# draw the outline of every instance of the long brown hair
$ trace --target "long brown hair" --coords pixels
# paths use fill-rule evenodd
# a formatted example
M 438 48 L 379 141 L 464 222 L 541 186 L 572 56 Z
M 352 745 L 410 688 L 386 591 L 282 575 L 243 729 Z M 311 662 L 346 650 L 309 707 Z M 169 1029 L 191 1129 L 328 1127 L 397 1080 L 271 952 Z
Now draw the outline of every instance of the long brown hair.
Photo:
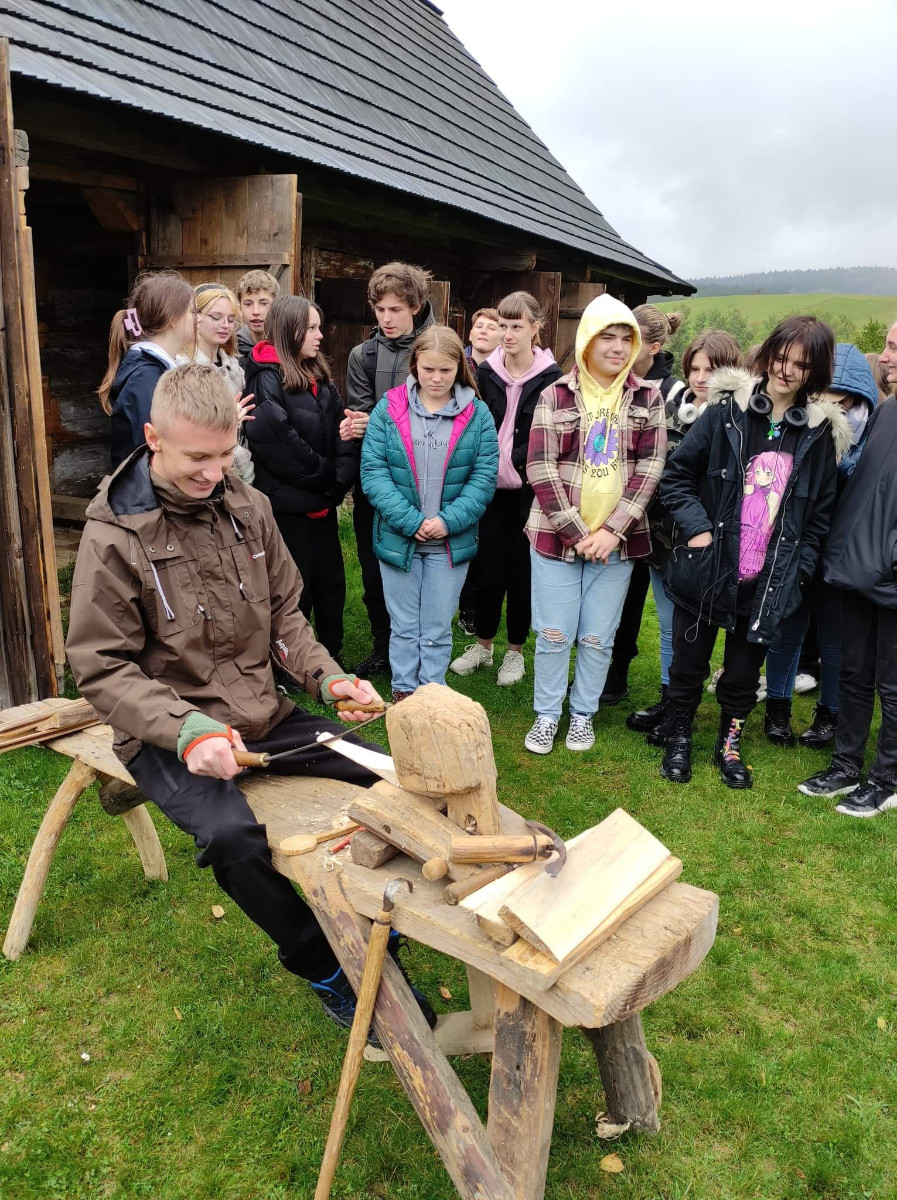
M 121 361 L 130 348 L 141 341 L 150 340 L 162 333 L 195 305 L 194 288 L 175 270 L 139 275 L 131 294 L 125 302 L 125 307 L 114 314 L 110 328 L 107 371 L 97 391 L 104 411 L 111 413 L 113 409 L 109 397 Z M 128 318 L 129 311 L 137 317 L 137 323 Z
M 793 346 L 798 346 L 809 362 L 806 379 L 796 394 L 795 401 L 798 405 L 805 404 L 810 397 L 827 391 L 831 383 L 834 366 L 834 354 L 835 342 L 832 329 L 828 324 L 811 315 L 791 316 L 780 322 L 767 337 L 758 351 L 755 370 L 763 375 L 764 387 L 778 357 L 786 357 Z
M 319 306 L 302 296 L 289 295 L 276 298 L 265 316 L 264 337 L 273 345 L 278 356 L 283 387 L 288 391 L 311 391 L 318 382 L 331 383 L 332 376 L 329 364 L 325 356 L 319 351 L 315 358 L 300 358 L 300 351 L 308 331 L 312 309 L 317 312 L 323 324 L 323 313 Z
M 455 382 L 470 387 L 479 396 L 476 380 L 471 368 L 462 343 L 456 332 L 447 326 L 433 325 L 423 330 L 414 343 L 409 364 L 409 371 L 419 383 L 416 367 L 420 355 L 427 352 L 436 352 L 456 361 L 457 367 Z
M 685 350 L 682 360 L 682 372 L 686 379 L 691 371 L 693 360 L 699 352 L 705 353 L 713 370 L 723 367 L 742 367 L 744 362 L 740 346 L 736 339 L 728 331 L 708 329 L 703 331 L 696 336 Z

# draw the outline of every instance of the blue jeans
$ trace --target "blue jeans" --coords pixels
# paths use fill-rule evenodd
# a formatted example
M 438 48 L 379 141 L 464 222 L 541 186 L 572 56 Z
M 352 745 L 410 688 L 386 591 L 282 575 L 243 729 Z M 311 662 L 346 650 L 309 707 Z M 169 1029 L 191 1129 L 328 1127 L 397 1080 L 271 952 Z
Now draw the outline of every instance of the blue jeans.
M 659 627 L 661 682 L 664 686 L 669 684 L 669 672 L 673 657 L 673 623 L 674 605 L 664 590 L 663 581 L 663 571 L 651 565 L 650 576 Z
M 768 696 L 775 699 L 791 699 L 800 659 L 801 648 L 809 623 L 811 610 L 816 612 L 817 636 L 821 665 L 819 704 L 835 712 L 839 712 L 839 678 L 841 647 L 840 614 L 842 593 L 817 579 L 805 588 L 801 605 L 781 625 L 778 638 L 769 648 L 766 665 Z
M 389 651 L 393 690 L 409 692 L 426 683 L 444 684 L 452 649 L 451 623 L 468 570 L 467 562 L 452 568 L 447 552 L 414 553 L 410 571 L 403 571 L 380 561 L 384 595 L 391 623 Z
M 571 648 L 576 642 L 577 654 L 573 687 L 570 698 L 570 712 L 591 716 L 596 712 L 609 668 L 614 639 L 620 620 L 632 570 L 632 561 L 622 561 L 618 551 L 611 554 L 607 564 L 589 562 L 579 557 L 572 563 L 546 558 L 531 548 L 533 627 L 536 631 L 534 709 L 538 715 L 559 719 L 567 686 Z

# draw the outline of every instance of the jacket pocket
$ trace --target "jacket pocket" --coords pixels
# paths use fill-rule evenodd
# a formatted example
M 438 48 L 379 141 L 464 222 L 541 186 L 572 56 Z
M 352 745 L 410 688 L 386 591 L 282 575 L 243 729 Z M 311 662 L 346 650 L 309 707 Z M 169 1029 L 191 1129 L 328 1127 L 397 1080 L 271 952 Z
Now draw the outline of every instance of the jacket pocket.
M 247 539 L 230 547 L 237 576 L 239 593 L 245 600 L 253 604 L 268 600 L 270 596 L 270 588 L 267 570 L 264 544 L 261 537 Z
M 558 457 L 569 457 L 577 447 L 580 428 L 580 419 L 578 411 L 574 409 L 570 410 L 565 409 L 556 411 L 552 414 L 552 420 L 556 436 L 558 440 Z
M 712 604 L 716 587 L 716 568 L 718 543 L 716 539 L 711 545 L 704 547 L 675 546 L 666 566 L 666 580 L 674 592 L 697 610 L 708 609 Z
M 203 618 L 199 597 L 201 589 L 197 565 L 194 560 L 159 559 L 151 562 L 144 572 L 144 589 L 143 602 L 150 626 L 164 641 L 169 635 L 181 632 L 199 623 Z

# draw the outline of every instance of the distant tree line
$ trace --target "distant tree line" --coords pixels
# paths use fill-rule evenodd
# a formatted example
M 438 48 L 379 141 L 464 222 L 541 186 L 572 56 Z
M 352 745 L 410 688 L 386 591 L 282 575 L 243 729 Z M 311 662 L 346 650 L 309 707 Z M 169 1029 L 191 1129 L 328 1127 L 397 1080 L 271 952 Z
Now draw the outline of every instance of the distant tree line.
M 685 320 L 667 346 L 675 358 L 674 373 L 680 374 L 682 356 L 690 341 L 699 333 L 706 329 L 724 329 L 735 337 L 744 351 L 763 340 L 787 313 L 782 312 L 756 321 L 749 320 L 738 308 L 701 307 L 689 310 L 686 306 L 684 312 Z M 861 327 L 840 313 L 819 312 L 814 314 L 831 325 L 837 342 L 853 343 L 863 352 L 882 352 L 888 327 L 882 322 L 870 319 Z
M 897 269 L 878 266 L 843 267 L 807 270 L 785 270 L 748 273 L 736 275 L 695 278 L 688 280 L 698 289 L 697 296 L 721 296 L 755 294 L 793 294 L 824 292 L 857 295 L 897 295 Z

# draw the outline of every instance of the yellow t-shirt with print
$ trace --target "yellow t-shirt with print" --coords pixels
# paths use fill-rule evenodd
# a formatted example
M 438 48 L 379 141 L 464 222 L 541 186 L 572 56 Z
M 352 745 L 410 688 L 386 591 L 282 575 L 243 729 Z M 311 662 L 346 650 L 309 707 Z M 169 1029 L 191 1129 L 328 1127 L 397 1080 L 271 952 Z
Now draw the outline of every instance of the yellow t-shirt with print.
M 617 506 L 623 493 L 623 471 L 620 451 L 619 418 L 622 395 L 622 387 L 603 390 L 589 378 L 590 387 L 582 389 L 582 397 L 589 416 L 589 429 L 582 450 L 582 476 L 580 508 L 582 519 L 592 531 L 599 530 Z

